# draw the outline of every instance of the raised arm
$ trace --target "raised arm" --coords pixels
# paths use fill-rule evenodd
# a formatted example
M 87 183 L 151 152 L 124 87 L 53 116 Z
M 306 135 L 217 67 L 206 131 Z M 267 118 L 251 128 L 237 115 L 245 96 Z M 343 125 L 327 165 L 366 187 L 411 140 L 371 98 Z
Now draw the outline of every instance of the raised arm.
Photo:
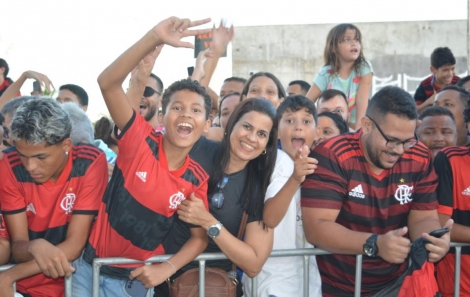
M 49 78 L 45 75 L 38 72 L 32 71 L 25 71 L 16 81 L 7 88 L 0 98 L 0 109 L 10 100 L 17 97 L 18 93 L 19 93 L 21 88 L 27 79 L 34 79 L 38 81 L 40 85 L 45 87 L 48 92 L 51 92 L 51 88 L 55 89 L 52 83 Z
M 369 73 L 363 76 L 362 75 L 359 85 L 356 97 L 356 118 L 355 129 L 357 130 L 361 128 L 361 119 L 365 116 L 368 104 L 369 98 L 369 94 L 371 89 L 372 83 L 372 73 Z
M 127 76 L 138 64 L 143 59 L 158 46 L 166 44 L 176 47 L 180 47 L 193 48 L 192 44 L 181 41 L 181 38 L 207 33 L 211 30 L 189 30 L 189 28 L 204 24 L 210 21 L 210 19 L 201 20 L 192 22 L 188 19 L 181 19 L 172 17 L 161 22 L 153 28 L 138 41 L 120 56 L 98 76 L 98 82 L 99 85 L 109 111 L 118 128 L 122 130 L 132 117 L 133 111 L 126 95 L 122 87 L 123 82 Z

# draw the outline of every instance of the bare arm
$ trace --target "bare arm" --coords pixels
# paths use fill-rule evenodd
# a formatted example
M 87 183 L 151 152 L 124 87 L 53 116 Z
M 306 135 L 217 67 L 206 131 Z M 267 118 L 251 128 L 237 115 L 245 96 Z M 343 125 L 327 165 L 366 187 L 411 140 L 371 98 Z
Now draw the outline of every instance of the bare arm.
M 166 262 L 156 265 L 146 265 L 138 268 L 130 273 L 130 280 L 135 278 L 143 283 L 146 288 L 151 288 L 163 282 L 184 266 L 193 260 L 204 251 L 208 243 L 208 238 L 204 229 L 200 228 L 191 228 L 191 237 L 181 248 L 177 253 Z
M 470 242 L 470 227 L 468 226 L 463 225 L 455 223 L 454 223 L 452 228 L 451 237 L 451 241 L 454 242 L 458 242 L 465 243 Z M 451 216 L 438 213 L 441 226 L 444 226 L 447 221 L 451 218 Z
M 321 93 L 321 91 L 315 83 L 314 82 L 305 96 L 314 102 L 316 102 L 319 97 Z
M 40 84 L 45 86 L 46 90 L 50 92 L 54 87 L 52 83 L 46 75 L 33 71 L 24 71 L 18 79 L 7 88 L 0 98 L 0 109 L 10 100 L 17 97 L 18 93 L 19 93 L 21 88 L 27 79 L 33 79 L 37 80 Z
M 421 113 L 425 108 L 433 105 L 434 104 L 435 96 L 437 94 L 433 94 L 432 96 L 425 100 L 422 104 L 418 105 L 417 106 L 418 113 Z
M 356 118 L 355 129 L 357 130 L 362 127 L 361 126 L 361 119 L 365 116 L 368 104 L 369 98 L 369 94 L 371 89 L 372 83 L 372 73 L 369 73 L 363 76 L 362 75 L 359 85 L 356 97 Z

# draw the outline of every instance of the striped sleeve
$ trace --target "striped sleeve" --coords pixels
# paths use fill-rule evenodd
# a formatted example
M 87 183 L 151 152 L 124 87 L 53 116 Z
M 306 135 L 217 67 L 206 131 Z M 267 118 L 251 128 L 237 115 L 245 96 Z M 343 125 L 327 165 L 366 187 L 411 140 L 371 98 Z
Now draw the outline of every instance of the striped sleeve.
M 309 156 L 318 159 L 318 166 L 314 173 L 306 177 L 301 189 L 301 207 L 313 207 L 333 209 L 341 209 L 343 202 L 347 194 L 347 181 L 344 171 L 341 167 L 337 157 L 331 150 L 323 145 L 319 145 Z
M 437 200 L 436 190 L 437 186 L 437 176 L 434 170 L 432 161 L 431 156 L 429 152 L 427 152 L 428 156 L 425 162 L 422 170 L 415 185 L 412 207 L 413 210 L 432 210 L 437 209 L 438 205 Z
M 439 152 L 436 156 L 434 161 L 434 165 L 438 176 L 437 197 L 439 204 L 438 212 L 442 214 L 452 216 L 453 210 L 453 174 L 449 160 L 444 152 Z

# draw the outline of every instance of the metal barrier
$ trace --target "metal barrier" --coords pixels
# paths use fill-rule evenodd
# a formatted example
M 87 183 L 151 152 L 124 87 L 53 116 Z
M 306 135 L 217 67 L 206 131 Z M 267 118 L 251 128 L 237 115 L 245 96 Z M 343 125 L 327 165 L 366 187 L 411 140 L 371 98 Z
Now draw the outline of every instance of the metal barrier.
M 98 258 L 93 261 L 92 270 L 92 297 L 99 297 L 99 284 L 100 270 L 101 266 L 121 264 L 144 264 L 148 265 L 152 263 L 164 262 L 174 255 L 160 255 L 151 258 L 146 261 L 140 261 L 124 258 Z M 310 248 L 308 249 L 276 250 L 271 253 L 270 257 L 280 257 L 303 256 L 303 297 L 309 297 L 309 272 L 310 256 L 325 255 L 332 253 L 316 248 Z M 209 253 L 198 256 L 194 261 L 199 261 L 200 274 L 199 275 L 199 296 L 205 296 L 205 269 L 207 260 L 220 260 L 227 259 L 223 253 Z M 462 247 L 470 246 L 470 243 L 451 243 L 450 246 L 455 248 L 455 264 L 454 287 L 454 296 L 458 297 L 460 293 L 460 281 L 461 251 Z M 361 296 L 362 262 L 362 255 L 356 255 L 355 291 L 354 296 L 357 297 Z M 72 278 L 70 277 L 65 279 L 65 297 L 72 297 Z M 258 292 L 257 277 L 252 278 L 252 297 L 258 297 Z M 0 266 L 0 272 L 13 267 L 13 265 Z M 150 297 L 150 289 L 147 294 L 147 297 Z

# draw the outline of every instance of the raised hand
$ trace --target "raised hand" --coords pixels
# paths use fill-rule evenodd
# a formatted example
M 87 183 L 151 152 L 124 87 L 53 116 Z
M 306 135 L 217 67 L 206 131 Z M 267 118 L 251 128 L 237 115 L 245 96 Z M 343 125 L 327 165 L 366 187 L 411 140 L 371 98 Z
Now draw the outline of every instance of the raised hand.
M 161 52 L 163 45 L 159 46 L 155 49 L 155 50 L 150 53 L 143 59 L 139 62 L 138 66 L 137 66 L 132 70 L 131 75 L 131 85 L 135 83 L 145 85 L 152 71 L 155 64 L 156 60 Z
M 210 223 L 213 219 L 212 215 L 207 211 L 202 200 L 200 198 L 196 197 L 194 193 L 192 193 L 189 198 L 185 200 L 180 204 L 177 212 L 179 216 L 179 219 L 187 223 L 204 227 L 206 225 L 211 225 Z
M 209 48 L 205 50 L 200 52 L 197 57 L 196 62 L 195 68 L 191 77 L 192 80 L 200 81 L 205 75 L 204 66 L 204 64 L 207 59 L 207 58 L 211 58 L 213 57 L 213 53 L 211 49 Z
M 447 253 L 450 247 L 450 232 L 446 233 L 442 237 L 438 238 L 431 236 L 427 233 L 423 233 L 421 236 L 431 242 L 430 244 L 426 244 L 426 248 L 429 252 L 429 262 L 433 263 L 438 261 L 444 257 Z M 451 230 L 453 225 L 453 221 L 454 220 L 450 219 L 445 223 L 444 228 L 448 228 Z
M 40 86 L 46 90 L 47 90 L 48 93 L 51 93 L 52 90 L 55 90 L 55 88 L 53 84 L 49 78 L 45 75 L 41 73 L 34 71 L 30 71 L 32 70 L 24 72 L 25 77 L 28 79 L 33 79 L 39 82 Z
M 209 33 L 212 29 L 206 29 L 192 30 L 188 29 L 205 24 L 211 21 L 210 17 L 206 19 L 195 21 L 191 21 L 188 19 L 180 19 L 176 17 L 171 17 L 156 25 L 153 29 L 154 33 L 161 43 L 170 45 L 174 47 L 194 48 L 194 45 L 188 42 L 181 41 L 181 39 L 185 37 L 192 36 Z
M 217 29 L 214 24 L 214 26 L 212 30 L 212 51 L 213 51 L 215 55 L 222 56 L 225 52 L 227 49 L 229 43 L 233 40 L 235 32 L 234 31 L 234 27 L 232 26 L 229 28 L 226 27 L 222 20 L 221 21 L 219 26 Z
M 75 269 L 71 266 L 62 250 L 43 239 L 36 239 L 30 248 L 30 251 L 41 270 L 44 275 L 49 276 L 53 278 L 64 277 L 69 277 Z
M 408 238 L 404 237 L 408 231 L 408 227 L 403 227 L 403 228 L 392 230 L 382 235 L 379 235 L 377 239 L 378 255 L 387 262 L 396 264 L 403 263 L 407 258 L 410 251 L 410 241 Z
M 317 167 L 318 161 L 314 158 L 308 157 L 310 150 L 308 146 L 304 145 L 297 151 L 294 160 L 294 171 L 292 177 L 301 183 L 305 180 L 305 176 L 313 173 Z

